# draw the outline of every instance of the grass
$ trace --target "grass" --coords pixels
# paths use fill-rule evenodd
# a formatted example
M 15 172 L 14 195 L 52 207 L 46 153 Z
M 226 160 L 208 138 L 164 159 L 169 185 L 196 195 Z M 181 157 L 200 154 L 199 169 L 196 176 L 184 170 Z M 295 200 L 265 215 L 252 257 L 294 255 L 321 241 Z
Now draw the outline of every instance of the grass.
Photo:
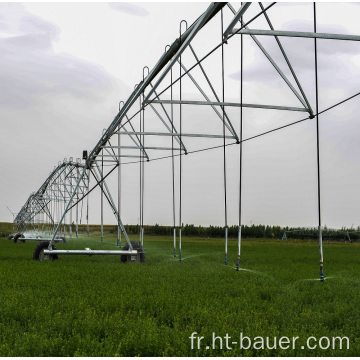
M 183 238 L 183 262 L 173 259 L 172 238 L 145 236 L 147 262 L 121 264 L 119 256 L 60 256 L 58 261 L 41 263 L 32 260 L 32 253 L 36 244 L 29 241 L 23 244 L 16 244 L 4 238 L 0 240 L 0 356 L 207 356 L 211 355 L 238 356 L 358 356 L 360 349 L 359 297 L 360 293 L 360 244 L 324 243 L 325 275 L 329 277 L 323 284 L 318 279 L 318 251 L 316 241 L 275 241 L 255 239 L 243 241 L 241 261 L 241 271 L 235 272 L 236 241 L 231 240 L 229 246 L 229 266 L 223 266 L 223 240 L 215 239 Z M 227 334 L 237 340 L 240 332 L 253 339 L 257 336 L 271 337 L 299 336 L 296 349 L 261 350 L 252 348 L 245 350 L 235 346 L 230 350 L 208 349 L 204 346 L 192 350 L 189 337 L 194 331 L 205 338 L 203 342 L 211 345 L 212 333 L 223 337 Z M 320 337 L 347 336 L 350 340 L 350 349 L 300 349 L 309 336 Z M 81 249 L 87 247 L 94 249 L 115 249 L 115 238 L 107 238 L 101 245 L 97 236 L 68 240 L 67 244 L 57 244 L 58 249 Z
M 0 238 L 8 236 L 10 234 L 14 233 L 13 228 L 13 223 L 0 222 Z

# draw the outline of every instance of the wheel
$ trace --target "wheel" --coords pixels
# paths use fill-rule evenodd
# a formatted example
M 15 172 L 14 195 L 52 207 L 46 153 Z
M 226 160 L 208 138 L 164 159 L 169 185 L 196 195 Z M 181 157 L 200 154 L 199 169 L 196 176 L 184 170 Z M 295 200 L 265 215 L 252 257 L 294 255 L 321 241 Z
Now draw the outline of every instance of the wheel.
M 13 238 L 13 241 L 16 243 L 21 243 L 19 242 L 23 243 L 25 242 L 24 235 L 20 233 L 16 234 Z
M 140 262 L 145 262 L 146 256 L 146 254 L 143 248 L 140 243 L 135 241 L 131 241 L 132 246 L 134 250 L 139 250 L 138 252 L 140 260 Z M 133 260 L 130 258 L 133 256 L 124 254 L 125 255 L 121 255 L 121 262 L 125 263 L 125 262 Z M 122 250 L 129 250 L 129 244 L 127 243 L 123 246 Z
M 8 240 L 13 240 L 14 236 L 15 235 L 8 235 Z
M 58 259 L 58 255 L 44 255 L 44 250 L 47 249 L 48 249 L 50 242 L 48 241 L 41 241 L 35 248 L 33 255 L 33 259 L 36 260 L 42 261 L 45 260 L 56 260 Z M 52 250 L 56 250 L 56 246 L 54 245 L 52 245 Z

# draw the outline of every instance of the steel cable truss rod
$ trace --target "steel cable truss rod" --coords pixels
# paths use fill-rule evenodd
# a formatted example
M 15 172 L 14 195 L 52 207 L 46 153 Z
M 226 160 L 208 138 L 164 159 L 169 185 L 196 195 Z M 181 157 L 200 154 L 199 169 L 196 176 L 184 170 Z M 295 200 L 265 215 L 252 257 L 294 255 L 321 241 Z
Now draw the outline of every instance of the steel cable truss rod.
M 282 45 L 277 37 L 275 37 L 276 40 L 285 60 L 289 68 L 298 87 L 305 102 L 305 103 L 301 101 L 301 99 L 295 92 L 295 94 L 301 102 L 303 105 L 305 109 L 304 111 L 308 111 L 309 112 L 311 116 L 313 116 L 313 112 L 311 107 L 304 92 L 298 79 L 295 73 L 285 52 L 282 46 Z M 273 30 L 273 28 L 269 18 L 266 12 L 266 10 L 260 2 L 259 4 L 266 19 L 271 29 Z M 279 71 L 271 60 L 265 53 L 263 48 L 259 46 L 259 44 L 255 39 L 257 38 L 253 37 L 253 39 L 268 58 L 269 60 L 274 66 L 278 72 L 280 72 Z M 230 10 L 235 14 L 235 10 L 229 2 L 228 4 L 227 4 Z M 283 78 L 285 82 L 289 85 L 289 82 L 285 79 L 281 73 L 279 73 Z M 226 37 L 224 33 L 224 38 L 226 38 L 228 34 L 227 32 Z M 244 29 L 244 26 L 240 27 Z M 296 111 L 298 110 L 294 110 L 292 111 Z M 242 105 L 245 106 L 245 104 Z M 290 110 L 292 109 L 287 109 Z
M 311 117 L 307 117 L 307 118 L 302 119 L 286 125 L 281 126 L 271 130 L 252 136 L 241 141 L 243 142 L 248 141 L 268 134 L 292 126 L 308 120 L 312 119 Z M 356 94 L 344 100 L 343 100 L 336 104 L 322 111 L 317 114 L 315 114 L 315 116 L 326 112 L 344 103 L 345 102 L 350 100 L 359 95 L 360 95 L 360 92 Z
M 142 142 L 141 144 L 141 140 L 137 135 L 136 138 L 138 140 L 138 144 L 137 144 L 135 140 L 131 137 L 133 141 L 137 146 L 139 144 L 140 147 L 142 147 L 142 150 L 146 158 L 149 160 L 149 159 L 148 155 L 143 147 Z M 128 118 L 127 114 L 125 115 L 132 130 L 132 131 L 136 131 L 135 130 L 131 122 L 131 119 Z M 126 126 L 121 127 L 126 131 L 127 131 L 125 127 Z
M 68 171 L 65 173 L 64 178 L 65 180 L 71 177 L 72 172 L 75 168 L 75 166 L 72 166 L 70 163 L 68 166 Z
M 173 85 L 176 83 L 189 72 L 210 56 L 213 53 L 222 46 L 222 42 L 214 48 L 201 58 L 199 62 L 190 67 L 188 71 L 184 73 L 169 85 L 162 90 L 159 95 L 161 95 L 166 91 Z M 255 20 L 262 14 L 276 4 L 277 3 L 273 2 L 262 11 L 256 15 L 245 24 L 246 25 L 250 24 L 251 23 Z M 236 35 L 237 34 L 233 34 L 228 37 L 230 38 Z M 144 99 L 147 101 L 148 103 L 148 99 Z
M 100 186 L 100 181 L 97 181 L 95 185 L 89 190 L 88 190 L 86 194 L 85 194 L 72 205 L 69 210 L 73 208 L 74 207 L 86 197 L 88 198 L 89 194 L 98 186 Z M 116 163 L 116 164 L 103 178 L 104 181 L 119 165 L 119 163 Z M 88 178 L 88 182 L 90 180 L 89 176 Z M 88 170 L 90 171 L 89 168 Z
M 181 147 L 184 152 L 187 153 L 187 150 L 178 133 L 174 126 L 172 124 L 174 131 L 167 125 L 161 116 L 152 104 L 150 104 L 150 106 L 155 113 L 159 118 L 165 126 L 169 132 L 174 134 L 175 139 Z M 160 99 L 159 101 L 161 101 Z
M 181 136 L 188 137 L 194 137 L 213 138 L 219 138 L 223 139 L 224 137 L 223 135 L 209 134 L 200 134 L 186 133 L 182 133 Z M 172 133 L 150 132 L 135 132 L 131 134 L 154 136 L 167 136 L 174 137 L 178 136 L 178 134 Z M 230 136 L 225 136 L 225 138 L 238 140 L 233 136 L 228 135 Z M 129 133 L 121 132 L 117 132 L 121 135 L 126 135 Z
M 137 158 L 141 155 L 128 155 L 124 154 L 118 155 L 115 156 L 107 151 L 110 155 L 104 154 L 106 155 L 104 155 L 100 153 L 92 158 L 95 160 L 97 159 L 108 158 L 112 158 L 111 162 L 115 163 L 119 162 L 118 158 L 129 157 L 133 158 Z M 141 142 L 139 145 L 136 141 L 131 135 L 131 134 L 135 135 L 133 134 L 137 131 L 132 132 L 128 132 L 127 130 L 121 134 L 128 134 L 129 136 L 134 142 L 136 146 L 132 146 L 126 147 L 122 146 L 119 148 L 132 148 L 140 150 L 144 152 L 145 156 L 147 159 L 147 161 L 151 161 L 148 155 L 145 150 L 144 146 L 141 145 Z M 105 150 L 110 148 L 113 149 L 118 149 L 119 147 L 115 145 L 113 146 L 109 146 L 105 145 L 100 147 L 101 149 L 105 149 Z M 108 162 L 110 161 L 105 161 Z
M 108 142 L 110 146 L 108 147 L 102 147 L 102 149 L 104 149 L 107 153 L 108 155 L 106 156 L 109 156 L 113 158 L 116 163 L 118 161 L 118 157 L 117 156 L 114 152 L 114 150 L 112 154 L 109 150 L 110 148 L 112 151 L 112 147 L 109 139 Z M 101 155 L 98 156 L 100 157 L 104 156 L 103 154 Z
M 45 202 L 42 205 L 38 199 L 35 199 L 36 202 L 39 207 L 37 213 L 40 213 L 44 211 L 45 214 L 49 217 L 53 224 L 54 222 L 49 209 L 48 206 L 51 201 L 50 199 L 48 202 L 43 201 Z M 36 216 L 35 214 L 34 217 Z
M 251 4 L 251 2 L 246 2 L 243 4 L 242 5 L 237 13 L 234 11 L 235 16 L 226 29 L 223 34 L 223 38 L 225 39 L 227 38 L 229 33 L 231 32 L 238 21 L 240 21 L 241 18 Z M 229 3 L 226 4 L 230 5 Z
M 281 130 L 294 125 L 310 120 L 311 119 L 309 116 L 289 124 L 281 126 L 265 132 L 258 134 L 242 140 L 240 143 L 243 143 L 269 134 L 276 131 Z M 341 101 L 336 104 L 325 109 L 319 112 L 318 114 L 322 114 L 360 95 L 360 92 Z M 188 154 L 191 154 L 206 151 L 222 148 L 224 144 L 210 147 L 197 150 L 189 151 Z M 175 155 L 164 156 L 152 159 L 151 161 L 155 161 L 160 160 L 171 158 L 173 156 L 178 158 L 179 154 L 173 154 Z M 226 144 L 226 146 L 239 145 L 236 141 L 232 143 Z M 132 162 L 125 163 L 123 164 L 133 164 L 138 162 Z M 110 170 L 113 171 L 114 169 Z M 105 175 L 108 176 L 109 174 Z
M 138 144 L 132 135 L 129 135 L 130 139 L 134 142 L 134 144 L 138 146 L 143 150 L 144 154 L 145 155 L 147 159 L 149 159 L 148 155 L 145 150 L 143 146 L 142 147 L 141 142 L 137 135 L 136 138 L 138 140 Z M 129 119 L 129 123 L 132 129 L 132 131 L 136 131 L 135 130 L 132 125 Z M 124 125 L 122 128 L 124 131 L 128 132 L 128 131 L 125 127 Z M 127 115 L 126 118 L 128 119 Z
M 262 45 L 254 35 L 250 35 L 254 41 L 276 70 L 283 79 L 288 86 L 304 107 L 308 111 L 311 116 L 313 116 L 312 112 L 307 106 L 307 105 L 304 100 L 297 91 L 284 74 L 276 63 Z
M 61 176 L 64 175 L 64 180 L 69 177 L 65 175 L 64 174 L 68 168 L 68 166 L 67 164 L 57 176 L 55 179 L 51 179 L 51 181 L 49 181 L 47 185 L 47 189 L 48 189 L 48 187 L 54 184 L 57 188 L 60 194 L 65 201 L 66 197 L 66 194 L 62 192 L 61 187 L 59 186 L 64 185 L 64 184 L 60 182 L 61 181 Z M 81 189 L 84 187 L 80 185 L 79 188 Z M 59 182 L 57 182 L 55 181 L 59 179 L 60 177 L 60 179 Z M 48 190 L 45 189 L 43 189 L 44 192 Z M 71 171 L 73 171 L 74 167 Z M 76 177 L 73 178 L 76 179 Z M 71 195 L 70 193 L 69 195 Z
M 283 79 L 288 86 L 304 107 L 310 114 L 312 116 L 313 116 L 312 112 L 310 110 L 304 100 L 297 91 L 276 63 L 262 45 L 256 37 L 252 34 L 250 34 L 251 37 L 256 44 L 266 57 L 273 66 L 278 73 Z M 244 28 L 247 29 L 247 27 Z
M 101 187 L 100 186 L 101 190 L 107 199 L 109 203 L 118 222 L 118 226 L 120 226 L 123 233 L 129 246 L 129 250 L 133 250 L 133 248 L 127 233 L 119 215 L 114 201 L 111 195 L 110 191 L 104 178 L 100 167 L 96 160 L 95 162 L 96 166 L 99 174 L 100 174 L 100 181 L 98 178 L 96 173 L 91 168 L 90 170 L 94 176 L 95 180 L 100 184 L 104 184 L 105 190 Z
M 170 132 L 179 134 L 178 133 L 178 132 L 174 125 L 172 120 L 169 115 L 164 106 L 162 103 L 160 103 L 163 110 L 168 120 L 171 125 L 171 128 L 168 126 L 161 116 L 154 107 L 153 107 L 150 102 L 150 106 L 159 118 L 163 123 L 168 130 Z M 187 153 L 187 150 L 183 142 L 181 141 L 180 137 L 175 137 L 176 140 L 186 153 Z M 160 98 L 156 91 L 154 89 L 155 99 L 158 99 L 160 102 Z M 152 84 L 150 83 L 151 88 L 153 88 Z M 145 104 L 145 103 L 146 102 L 142 103 Z
M 181 37 L 180 46 L 178 50 L 174 53 L 172 58 L 166 68 L 161 75 L 153 87 L 150 91 L 145 97 L 144 101 L 148 100 L 152 94 L 160 84 L 170 70 L 190 43 L 192 40 L 205 24 L 217 13 L 227 4 L 225 3 L 211 3 L 209 7 L 193 25 L 189 27 Z M 167 52 L 171 52 L 173 44 Z
M 53 184 L 56 189 L 55 190 L 57 193 L 59 199 L 65 199 L 66 197 L 66 196 L 65 192 L 62 191 L 61 186 L 63 184 L 62 180 L 63 182 L 62 176 L 63 172 L 67 169 L 64 168 L 60 174 L 57 177 L 51 184 L 51 185 Z M 44 192 L 46 191 L 45 189 Z
M 313 112 L 309 102 L 301 85 L 290 62 L 282 45 L 278 37 L 276 36 L 275 35 L 275 39 L 281 51 L 286 62 L 301 93 L 306 103 L 307 107 L 310 111 L 310 112 L 313 116 Z M 260 1 L 259 5 L 262 11 L 264 11 L 264 15 L 271 30 L 273 31 L 274 29 L 269 17 L 263 6 L 261 2 Z
M 323 33 L 306 32 L 294 31 L 267 30 L 249 29 L 234 29 L 232 33 L 236 34 L 266 36 L 276 36 L 293 37 L 317 39 L 339 40 L 350 41 L 360 41 L 360 36 L 358 35 L 335 34 Z
M 190 45 L 189 47 L 192 53 L 193 54 L 196 61 L 198 63 L 201 70 L 209 86 L 217 101 L 218 102 L 220 102 L 220 100 L 217 94 L 204 69 L 200 61 L 191 44 Z
M 210 105 L 213 109 L 220 119 L 224 123 L 226 127 L 233 135 L 236 140 L 239 141 L 238 135 L 237 134 L 230 121 L 230 120 L 227 115 L 224 108 L 222 107 L 223 112 L 224 110 L 224 119 L 223 117 L 217 109 L 212 105 Z M 182 62 L 181 65 L 179 61 L 178 61 L 180 65 L 184 70 L 188 76 L 192 81 L 197 88 L 207 101 L 210 101 L 209 97 L 208 97 L 195 80 L 193 76 L 187 70 L 187 69 Z M 226 119 L 228 123 L 226 123 L 225 119 Z
M 50 218 L 53 222 L 53 220 L 51 216 L 47 207 L 50 201 L 48 201 L 48 203 L 41 204 L 38 199 L 37 199 L 33 196 L 32 195 L 30 201 L 34 200 L 32 201 L 34 202 L 29 202 L 28 206 L 29 205 L 32 204 L 30 208 L 29 212 L 23 212 L 22 215 L 21 220 L 18 220 L 20 225 L 24 225 L 26 222 L 30 223 L 36 216 L 44 210 L 44 211 Z
M 64 195 L 64 199 L 66 199 L 66 193 L 68 194 L 69 198 L 71 197 L 72 191 L 72 185 L 70 184 L 66 184 L 66 178 L 65 176 L 64 181 L 62 184 L 64 186 L 64 190 L 65 190 L 64 192 L 65 194 Z M 70 187 L 70 192 L 68 188 L 68 187 Z M 65 193 L 65 192 L 66 191 L 67 192 Z
M 223 102 L 201 101 L 195 101 L 181 100 L 183 101 L 175 100 L 149 100 L 148 103 L 152 103 L 173 104 L 199 105 L 210 105 L 217 106 L 238 107 L 255 108 L 264 109 L 268 109 L 281 110 L 301 112 L 307 112 L 306 108 L 291 107 L 283 106 L 270 105 L 254 104 L 246 104 L 227 102 Z
M 78 187 L 80 185 L 81 181 L 84 176 L 86 171 L 86 167 L 84 165 L 83 170 L 77 182 L 70 199 L 68 202 L 60 220 L 56 228 L 52 238 L 49 244 L 49 245 L 48 249 L 51 250 L 56 236 L 60 228 L 68 210 L 69 210 L 70 206 L 75 195 Z
M 122 119 L 135 102 L 144 91 L 150 83 L 170 61 L 171 62 L 162 77 L 166 75 L 168 71 L 173 65 L 174 59 L 176 59 L 185 48 L 186 46 L 203 26 L 214 17 L 222 7 L 225 6 L 225 3 L 212 3 L 204 13 L 204 14 L 195 21 L 182 36 L 182 40 L 187 39 L 181 44 L 179 38 L 175 40 L 167 52 L 163 54 L 155 66 L 144 80 L 140 82 L 139 86 L 135 89 L 114 119 L 93 150 L 91 152 L 86 164 L 90 167 L 94 161 L 93 157 L 98 154 L 101 150 L 100 146 L 104 145 L 110 137 L 114 134 Z M 125 122 L 121 127 L 126 124 Z M 157 84 L 161 82 L 160 80 Z
M 61 198 L 66 202 L 66 196 L 62 192 L 56 180 L 62 181 L 61 177 L 64 173 L 64 172 L 70 168 L 70 166 L 77 167 L 84 167 L 84 165 L 78 163 L 74 163 L 70 161 L 61 163 L 56 167 L 54 169 L 47 178 L 41 186 L 38 191 L 32 194 L 27 201 L 23 207 L 20 211 L 17 217 L 15 218 L 14 223 L 24 225 L 29 217 L 29 213 L 32 214 L 35 212 L 34 216 L 36 216 L 38 212 L 38 208 L 35 208 L 31 205 L 33 201 L 35 201 L 41 198 L 44 199 L 44 195 L 45 193 L 49 194 L 50 188 L 54 186 L 58 186 L 58 190 L 54 190 L 60 192 L 61 192 Z M 30 212 L 27 210 L 32 209 Z M 51 196 L 48 197 L 51 198 Z
M 108 141 L 108 145 L 109 144 L 112 151 L 112 154 L 116 160 L 117 156 L 114 151 L 112 145 L 110 141 L 110 138 Z M 107 152 L 109 151 L 107 150 L 106 150 Z
M 344 103 L 360 95 L 360 92 L 359 92 L 355 94 L 335 104 L 319 112 L 318 113 L 317 115 L 323 114 L 324 113 Z
M 286 83 L 291 90 L 311 116 L 313 116 L 313 113 L 311 108 L 309 104 L 303 99 L 290 82 L 284 74 L 276 63 L 262 45 L 254 35 L 250 35 L 256 44 L 267 58 L 276 70 Z M 235 10 L 229 3 L 228 6 L 233 13 L 236 14 Z M 247 25 L 246 23 L 245 25 L 241 26 L 241 30 L 242 29 L 248 30 Z M 258 15 L 262 14 L 262 13 L 266 14 L 266 10 L 268 9 L 262 9 L 262 10 Z M 240 18 L 239 16 L 238 20 L 238 22 Z M 225 36 L 223 37 L 227 40 Z M 228 33 L 225 35 L 228 35 L 229 31 Z M 240 29 L 237 30 L 240 31 Z

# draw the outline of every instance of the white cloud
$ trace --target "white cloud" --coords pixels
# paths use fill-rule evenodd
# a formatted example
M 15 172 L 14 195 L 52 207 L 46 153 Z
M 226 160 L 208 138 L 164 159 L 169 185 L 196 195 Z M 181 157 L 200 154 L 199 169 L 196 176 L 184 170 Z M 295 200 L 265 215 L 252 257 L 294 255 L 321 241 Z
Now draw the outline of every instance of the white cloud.
M 149 12 L 144 8 L 134 3 L 118 2 L 109 2 L 108 4 L 112 9 L 128 14 L 135 16 L 148 16 Z
M 2 136 L 0 162 L 6 173 L 2 180 L 0 219 L 9 215 L 5 205 L 18 210 L 30 193 L 38 188 L 56 163 L 65 157 L 79 157 L 83 149 L 91 150 L 116 114 L 119 100 L 126 100 L 134 84 L 140 79 L 143 65 L 153 66 L 163 53 L 166 44 L 170 44 L 179 34 L 179 19 L 186 18 L 190 24 L 200 13 L 200 4 L 169 4 L 116 5 L 119 11 L 114 11 L 106 4 L 59 4 L 46 7 L 40 4 L 26 5 L 26 9 L 37 10 L 38 16 L 29 12 L 19 3 L 12 6 L 2 5 L 0 21 L 0 91 L 0 120 Z M 316 225 L 316 170 L 315 121 L 310 121 L 244 144 L 244 187 L 243 222 L 289 225 Z M 356 141 L 358 104 L 356 99 L 343 110 L 339 108 L 321 117 L 322 165 L 324 192 L 324 223 L 340 225 L 355 223 L 358 200 L 357 186 L 345 176 L 332 176 L 332 159 L 342 174 L 349 173 L 353 179 L 360 173 L 358 162 L 359 148 Z M 190 155 L 184 158 L 183 223 L 223 225 L 222 149 Z M 319 47 L 320 109 L 329 106 L 347 96 L 358 87 L 358 45 L 354 43 L 334 46 L 324 41 Z M 297 105 L 297 101 L 255 46 L 246 49 L 245 86 L 245 102 Z M 146 163 L 145 223 L 172 223 L 171 184 L 171 159 Z M 314 105 L 313 40 L 281 39 L 310 100 Z M 247 109 L 244 113 L 244 136 L 251 136 L 301 118 L 303 114 Z M 123 222 L 136 223 L 138 215 L 139 165 L 123 166 Z M 183 106 L 184 127 L 195 132 L 211 132 L 222 127 L 221 122 L 212 111 L 200 107 L 190 108 Z M 226 101 L 238 101 L 239 44 L 233 38 L 226 47 L 225 84 Z M 229 224 L 237 223 L 238 175 L 238 145 L 227 149 Z M 213 21 L 194 42 L 198 56 L 205 54 L 212 41 L 220 41 L 219 22 Z M 221 81 L 221 59 L 219 50 L 203 64 L 219 96 Z M 290 79 L 279 50 L 270 41 L 264 43 Z M 91 194 L 91 222 L 99 222 L 97 197 Z M 192 100 L 196 91 L 187 78 L 183 83 L 184 98 Z M 206 146 L 204 141 L 185 139 L 190 150 Z M 234 127 L 239 128 L 238 109 L 228 109 Z M 146 125 L 149 131 L 156 118 L 151 111 L 145 111 Z M 344 210 L 340 215 L 329 198 L 338 200 Z M 297 27 L 310 28 L 311 24 L 306 17 Z M 108 208 L 105 217 L 107 223 L 115 220 Z M 112 189 L 116 189 L 116 176 L 108 181 Z M 280 21 L 273 20 L 279 28 L 286 17 L 281 14 Z M 178 187 L 178 162 L 176 158 L 176 183 Z M 279 6 L 280 12 L 291 8 Z M 112 74 L 125 82 L 125 87 Z M 124 16 L 125 13 L 142 17 Z M 186 54 L 183 59 L 188 65 Z M 203 98 L 196 92 L 196 98 Z

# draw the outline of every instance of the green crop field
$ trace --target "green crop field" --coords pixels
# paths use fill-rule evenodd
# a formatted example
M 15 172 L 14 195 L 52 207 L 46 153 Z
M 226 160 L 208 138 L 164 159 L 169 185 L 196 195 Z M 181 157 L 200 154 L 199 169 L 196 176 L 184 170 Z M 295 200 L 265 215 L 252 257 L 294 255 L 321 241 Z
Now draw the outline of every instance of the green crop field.
M 316 241 L 284 241 L 252 239 L 242 241 L 241 271 L 235 272 L 236 252 L 236 240 L 231 240 L 229 246 L 229 266 L 223 264 L 223 239 L 183 238 L 183 261 L 173 260 L 172 238 L 145 236 L 146 262 L 121 264 L 119 256 L 59 256 L 59 260 L 38 262 L 31 259 L 36 242 L 15 243 L 0 237 L 0 356 L 204 356 L 213 355 L 236 356 L 333 356 L 357 356 L 360 352 L 360 247 L 358 243 L 324 243 L 325 275 L 327 279 L 323 284 L 318 279 L 318 247 Z M 219 338 L 212 349 L 213 333 L 224 338 L 228 334 L 232 342 L 239 341 L 239 333 L 250 338 L 269 337 L 271 346 L 275 337 L 298 337 L 295 348 L 261 349 L 261 345 L 240 348 L 239 344 L 226 347 L 224 341 L 222 351 Z M 101 245 L 98 236 L 70 239 L 66 244 L 57 244 L 57 249 L 81 249 L 88 247 L 95 249 L 116 249 L 115 238 L 108 237 Z M 304 346 L 309 336 L 321 338 L 349 337 L 349 350 L 344 342 L 343 349 L 329 347 L 309 349 Z M 203 338 L 198 350 L 195 338 L 192 350 L 190 336 L 195 332 Z

